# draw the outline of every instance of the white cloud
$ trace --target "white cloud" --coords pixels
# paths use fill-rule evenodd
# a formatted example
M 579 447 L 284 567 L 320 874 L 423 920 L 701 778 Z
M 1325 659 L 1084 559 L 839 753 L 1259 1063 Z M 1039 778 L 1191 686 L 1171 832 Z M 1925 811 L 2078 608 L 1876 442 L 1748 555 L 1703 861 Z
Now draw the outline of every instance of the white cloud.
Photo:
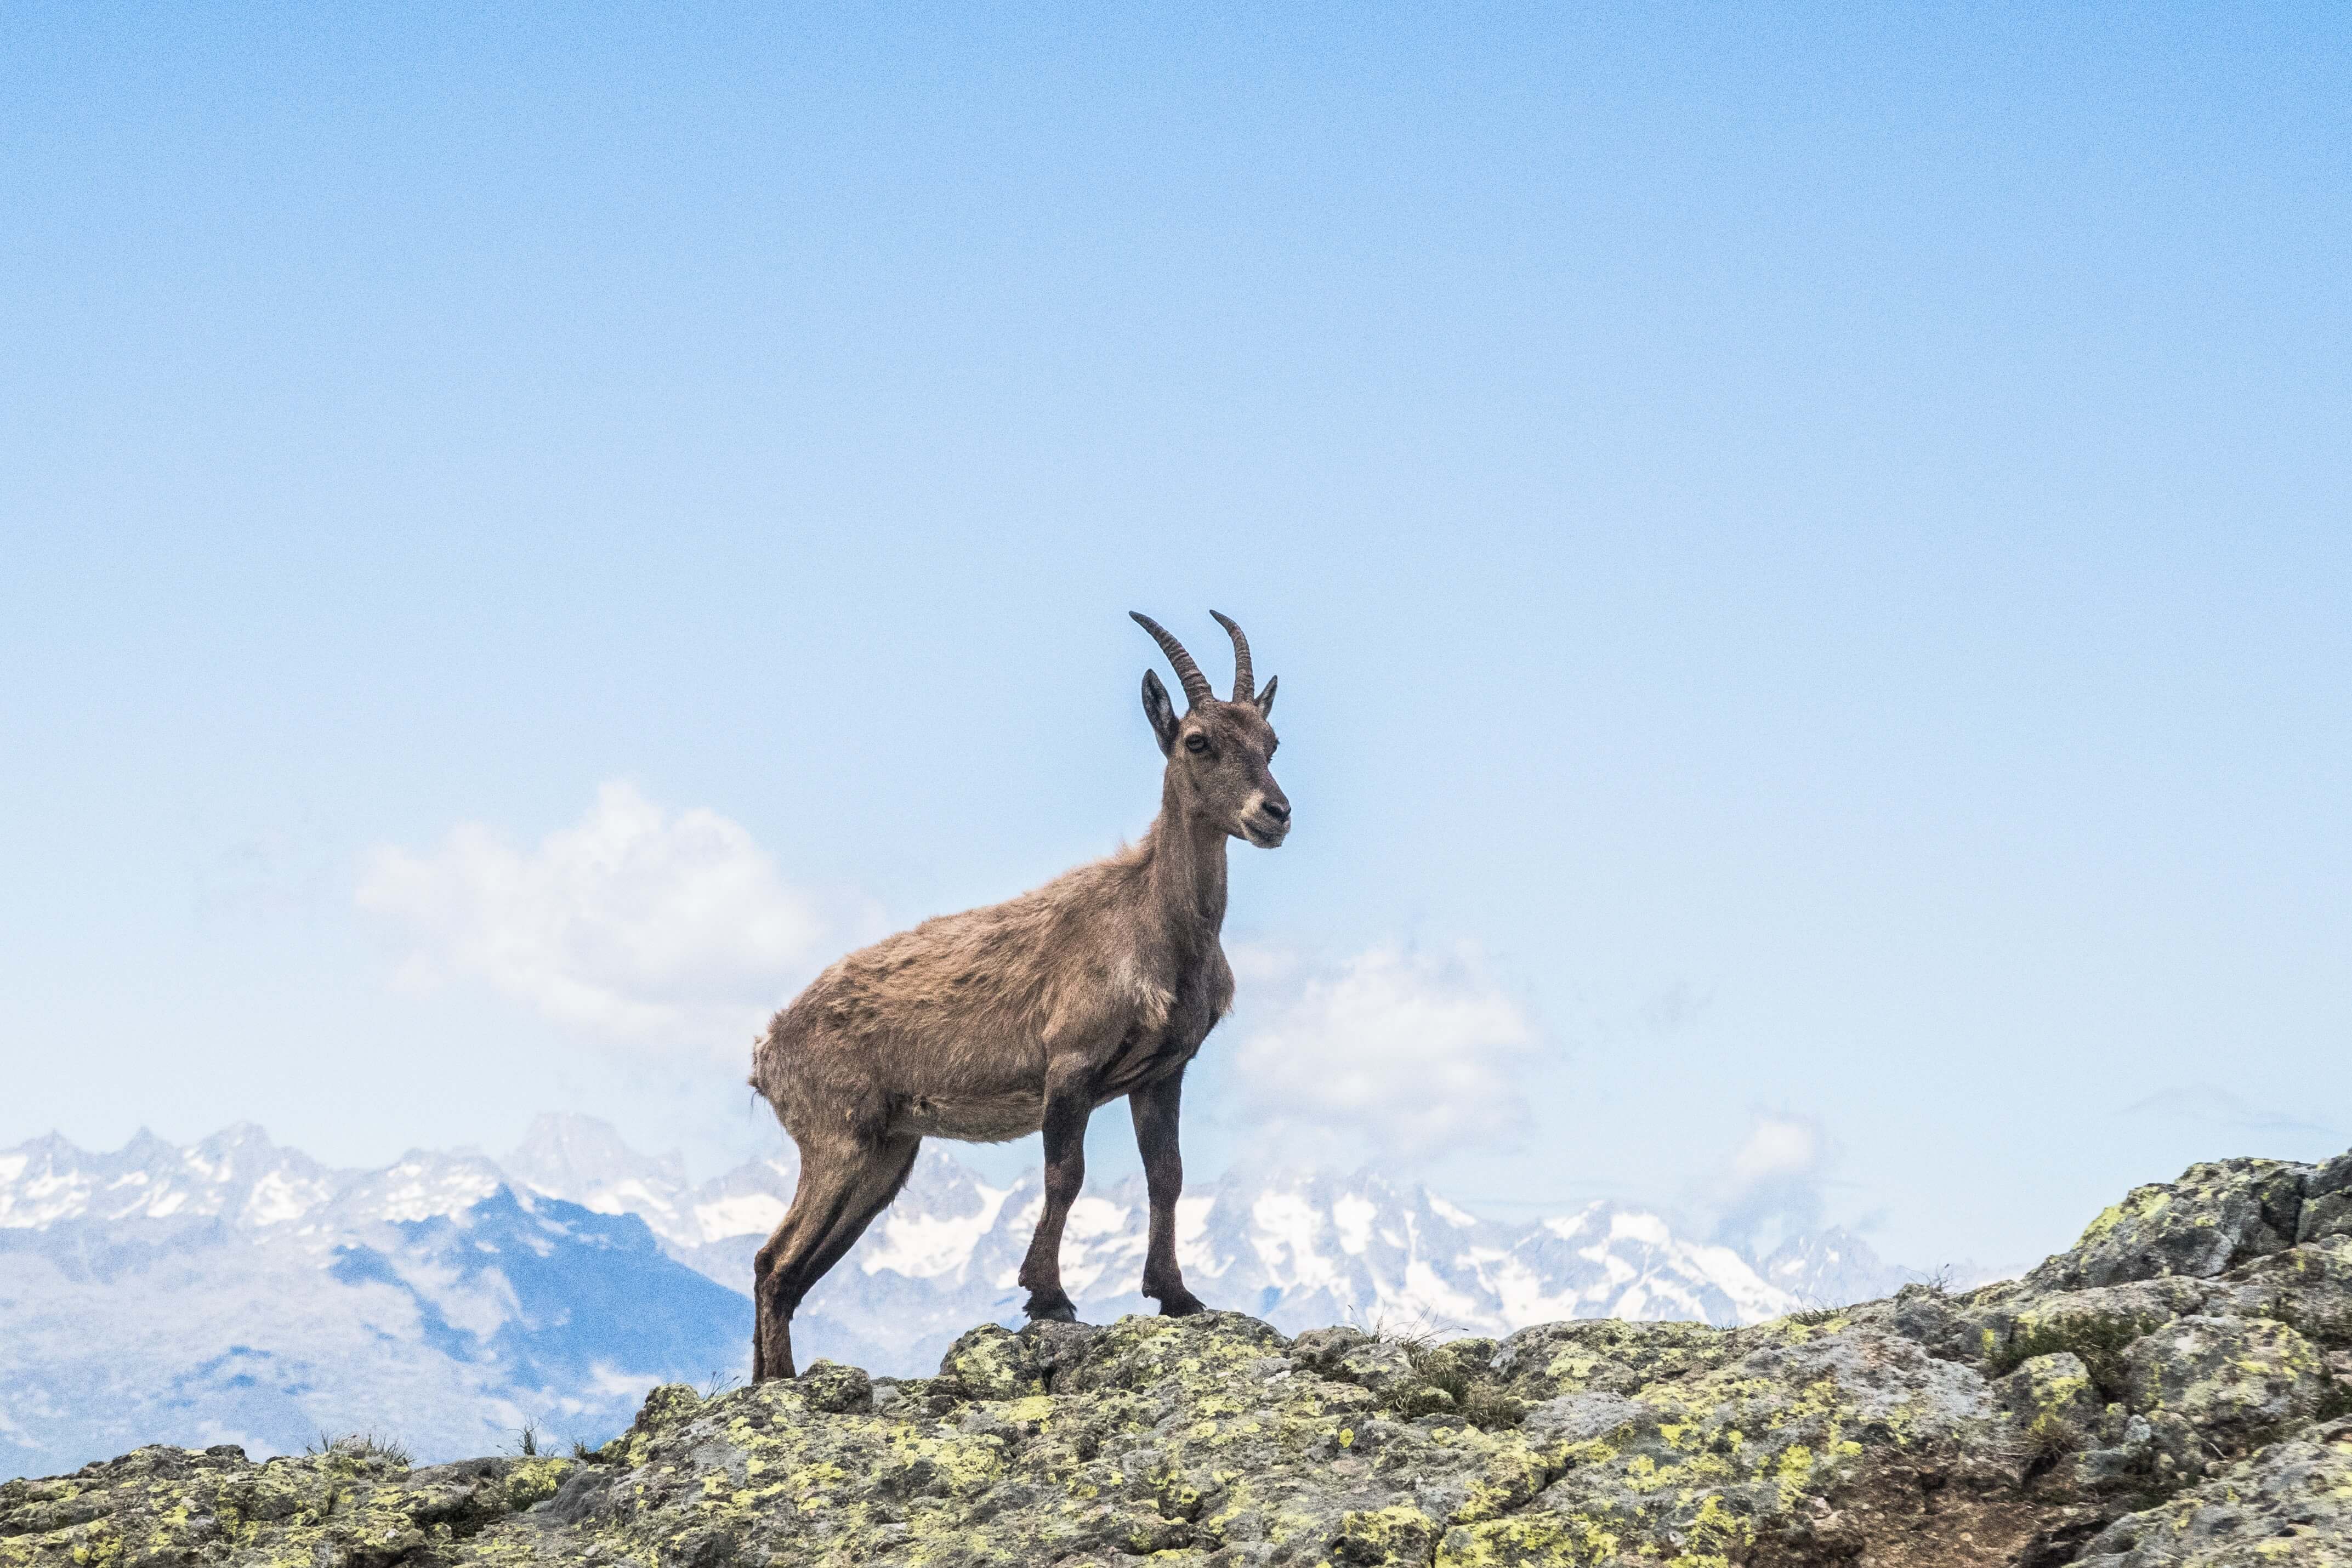
M 1730 1173 L 1737 1190 L 1750 1191 L 1773 1184 L 1809 1176 L 1818 1169 L 1823 1158 L 1824 1140 L 1820 1129 L 1811 1120 L 1783 1114 L 1759 1116 L 1731 1163 Z
M 748 1034 L 820 963 L 845 945 L 841 924 L 814 896 L 788 886 L 744 826 L 707 808 L 668 814 L 624 782 L 604 784 L 584 817 L 525 852 L 480 824 L 458 826 L 429 854 L 381 846 L 365 857 L 356 893 L 359 905 L 400 925 L 414 946 L 401 972 L 404 984 L 427 989 L 458 977 L 479 980 L 559 1022 L 649 1047 L 704 1047 L 727 1058 L 740 1057 Z
M 1816 1120 L 1790 1112 L 1766 1112 L 1756 1115 L 1747 1135 L 1716 1182 L 1716 1240 L 1761 1252 L 1780 1237 L 1818 1228 L 1823 1213 L 1823 1184 L 1834 1150 L 1822 1126 Z
M 1518 1132 L 1528 1124 L 1525 1071 L 1538 1040 L 1524 1011 L 1490 976 L 1473 948 L 1434 953 L 1384 944 L 1330 965 L 1314 965 L 1277 952 L 1244 948 L 1234 954 L 1249 1022 L 1233 1061 L 1250 1113 L 1264 1121 L 1303 1123 L 1360 1135 L 1379 1152 L 1412 1157 Z

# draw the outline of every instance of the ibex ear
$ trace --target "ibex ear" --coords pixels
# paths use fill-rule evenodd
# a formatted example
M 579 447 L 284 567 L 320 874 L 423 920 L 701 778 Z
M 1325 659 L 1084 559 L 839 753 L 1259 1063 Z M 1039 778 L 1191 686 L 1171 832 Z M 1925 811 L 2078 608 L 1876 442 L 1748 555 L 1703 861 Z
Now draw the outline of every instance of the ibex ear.
M 1147 670 L 1142 680 L 1142 700 L 1144 709 L 1163 755 L 1170 753 L 1176 741 L 1179 721 L 1169 695 L 1155 671 Z
M 1274 701 L 1279 676 L 1269 678 L 1263 689 L 1255 696 L 1253 700 L 1262 717 L 1268 715 Z

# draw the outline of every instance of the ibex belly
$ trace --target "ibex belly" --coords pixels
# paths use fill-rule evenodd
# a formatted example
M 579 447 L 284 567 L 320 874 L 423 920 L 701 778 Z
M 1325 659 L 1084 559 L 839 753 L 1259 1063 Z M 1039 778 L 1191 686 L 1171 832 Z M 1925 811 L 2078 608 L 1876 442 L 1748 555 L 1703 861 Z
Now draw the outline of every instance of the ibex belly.
M 1047 1054 L 1041 1049 L 1002 1074 L 986 1070 L 1003 1058 L 987 1055 L 966 1058 L 960 1081 L 934 1082 L 922 1090 L 908 1089 L 889 1094 L 891 1131 L 970 1142 L 1006 1142 L 1037 1132 L 1044 1123 Z M 1099 1106 L 1181 1069 L 1195 1054 L 1221 1012 L 1221 998 L 1203 976 L 1185 975 L 1172 990 L 1151 986 L 1149 1003 L 1112 1046 L 1099 1047 L 1086 1074 L 1091 1100 Z
M 1039 1131 L 1043 1121 L 1043 1097 L 1008 1095 L 945 1097 L 913 1095 L 894 1105 L 890 1127 L 894 1132 L 985 1142 L 1012 1141 Z

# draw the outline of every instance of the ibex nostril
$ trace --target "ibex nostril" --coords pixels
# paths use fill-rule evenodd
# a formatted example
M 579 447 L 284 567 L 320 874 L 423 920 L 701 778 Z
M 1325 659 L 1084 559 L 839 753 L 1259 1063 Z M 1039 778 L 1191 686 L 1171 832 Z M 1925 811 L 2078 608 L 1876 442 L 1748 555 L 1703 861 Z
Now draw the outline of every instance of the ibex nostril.
M 1265 813 L 1277 822 L 1286 822 L 1290 818 L 1291 809 L 1286 802 L 1270 799 L 1261 802 L 1261 807 Z

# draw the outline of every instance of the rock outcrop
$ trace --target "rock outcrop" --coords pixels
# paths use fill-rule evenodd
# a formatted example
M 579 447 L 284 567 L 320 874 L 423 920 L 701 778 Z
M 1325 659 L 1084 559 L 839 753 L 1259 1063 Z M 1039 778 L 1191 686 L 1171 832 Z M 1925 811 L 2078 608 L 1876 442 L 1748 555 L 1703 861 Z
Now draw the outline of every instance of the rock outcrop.
M 2249 1159 L 2194 1167 L 2176 1183 L 2139 1188 L 2027 1278 L 1955 1295 L 1915 1284 L 1888 1300 L 1730 1330 L 1682 1322 L 1570 1321 L 1439 1345 L 1330 1328 L 1291 1338 L 1241 1314 L 972 1331 L 952 1346 L 935 1377 L 895 1382 L 823 1362 L 795 1380 L 704 1397 L 681 1385 L 656 1390 L 630 1431 L 591 1456 L 478 1460 L 417 1470 L 365 1443 L 255 1465 L 236 1449 L 147 1448 L 62 1479 L 0 1485 L 0 1564 L 630 1564 L 1108 1563 L 1150 1556 L 1171 1563 L 1863 1565 L 1866 1568 L 2352 1564 L 2352 1154 L 2317 1167 Z

